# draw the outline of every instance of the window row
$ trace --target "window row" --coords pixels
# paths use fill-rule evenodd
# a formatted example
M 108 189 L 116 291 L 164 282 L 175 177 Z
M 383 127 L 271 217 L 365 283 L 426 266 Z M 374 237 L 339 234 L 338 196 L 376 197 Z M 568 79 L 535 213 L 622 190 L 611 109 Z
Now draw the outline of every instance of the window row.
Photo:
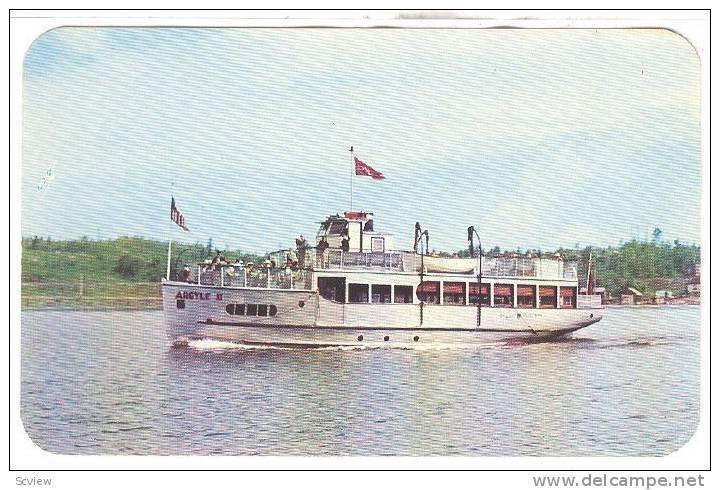
M 228 304 L 226 307 L 226 312 L 230 315 L 253 316 L 276 316 L 277 312 L 277 308 L 275 305 L 257 304 Z
M 539 295 L 539 308 L 571 308 L 576 306 L 576 288 L 565 286 L 559 287 L 559 299 L 557 286 L 541 286 L 529 285 L 495 284 L 492 289 L 493 295 L 492 304 L 497 307 L 506 307 L 533 308 L 538 307 L 537 301 Z M 479 300 L 482 305 L 491 306 L 490 293 L 490 284 L 482 283 L 479 288 L 477 283 L 451 282 L 443 282 L 443 304 L 466 304 L 466 300 L 471 304 L 477 304 Z M 428 304 L 438 304 L 440 300 L 440 282 L 436 281 L 422 282 L 418 287 L 418 299 Z M 512 303 L 516 297 L 517 304 Z
M 413 303 L 413 286 L 394 285 L 394 300 L 392 294 L 393 288 L 389 285 L 379 285 L 357 284 L 351 283 L 348 287 L 348 303 L 367 303 L 370 297 L 372 303 Z
M 548 286 L 501 284 L 493 284 L 491 300 L 491 286 L 488 282 L 480 285 L 475 282 L 454 282 L 448 281 L 442 283 L 442 303 L 448 305 L 475 305 L 479 302 L 486 306 L 530 308 L 573 308 L 576 304 L 577 288 L 569 286 Z M 321 297 L 342 303 L 413 303 L 414 293 L 418 300 L 428 304 L 440 304 L 441 285 L 440 281 L 423 281 L 416 289 L 412 286 L 350 283 L 345 287 L 345 278 L 331 277 L 322 277 L 317 279 Z

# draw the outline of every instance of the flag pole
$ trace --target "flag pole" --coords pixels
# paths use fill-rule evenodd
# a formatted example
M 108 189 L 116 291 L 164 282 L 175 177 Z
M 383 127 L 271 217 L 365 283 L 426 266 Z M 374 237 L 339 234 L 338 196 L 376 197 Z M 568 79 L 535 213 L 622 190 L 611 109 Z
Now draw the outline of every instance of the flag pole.
M 354 162 L 354 154 L 353 156 L 354 149 L 352 145 L 350 148 L 350 154 L 351 158 L 350 159 L 351 163 L 350 184 L 350 209 L 348 210 L 352 211 L 353 209 L 353 184 Z
M 171 258 L 172 242 L 172 238 L 170 238 L 168 246 L 167 263 L 166 276 L 166 280 L 169 281 L 170 280 L 171 264 Z
M 170 280 L 171 257 L 172 245 L 172 236 L 173 228 L 171 223 L 170 228 L 169 239 L 167 256 L 166 277 L 166 281 Z M 174 179 L 171 183 L 171 213 L 170 217 L 172 222 L 172 216 L 174 205 Z

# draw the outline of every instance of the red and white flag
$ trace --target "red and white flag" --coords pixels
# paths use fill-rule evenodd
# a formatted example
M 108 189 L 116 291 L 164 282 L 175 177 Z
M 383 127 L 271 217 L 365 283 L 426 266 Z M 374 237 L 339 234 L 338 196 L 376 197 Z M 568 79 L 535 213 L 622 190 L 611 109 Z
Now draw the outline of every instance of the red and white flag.
M 377 180 L 385 179 L 385 176 L 380 172 L 372 168 L 372 167 L 358 159 L 357 157 L 354 157 L 355 169 L 355 175 L 364 176 L 369 176 Z
M 184 230 L 186 231 L 190 231 L 188 227 L 185 224 L 184 217 L 177 207 L 176 208 L 174 197 L 172 197 L 171 206 L 171 211 L 170 216 L 172 221 L 174 222 Z

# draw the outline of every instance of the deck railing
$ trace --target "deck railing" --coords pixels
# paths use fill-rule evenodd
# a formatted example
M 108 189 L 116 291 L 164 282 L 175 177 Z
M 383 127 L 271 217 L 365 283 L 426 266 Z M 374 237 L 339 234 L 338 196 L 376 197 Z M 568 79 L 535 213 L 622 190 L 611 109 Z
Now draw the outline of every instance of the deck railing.
M 310 289 L 312 285 L 312 274 L 314 270 L 355 270 L 409 272 L 420 273 L 421 263 L 425 266 L 425 273 L 466 274 L 477 274 L 478 259 L 451 257 L 426 256 L 423 261 L 419 255 L 411 252 L 346 252 L 336 249 L 329 249 L 319 252 L 314 248 L 309 247 L 304 250 L 304 254 L 292 255 L 287 251 L 273 252 L 265 264 L 248 267 L 241 265 L 214 266 L 207 264 L 202 264 L 188 274 L 188 278 L 180 280 L 201 285 L 298 289 Z M 577 280 L 577 265 L 573 262 L 547 258 L 503 257 L 482 257 L 482 277 L 517 277 L 562 280 Z
M 385 253 L 375 252 L 345 252 L 341 250 L 326 250 L 322 256 L 319 264 L 319 268 L 326 269 L 378 270 L 382 270 L 403 271 L 402 252 L 389 252 Z
M 195 271 L 191 271 L 185 278 L 179 276 L 177 280 L 191 284 L 220 287 L 241 287 L 283 289 L 312 289 L 312 272 L 307 270 L 272 267 L 250 267 L 228 265 L 224 266 L 199 265 Z

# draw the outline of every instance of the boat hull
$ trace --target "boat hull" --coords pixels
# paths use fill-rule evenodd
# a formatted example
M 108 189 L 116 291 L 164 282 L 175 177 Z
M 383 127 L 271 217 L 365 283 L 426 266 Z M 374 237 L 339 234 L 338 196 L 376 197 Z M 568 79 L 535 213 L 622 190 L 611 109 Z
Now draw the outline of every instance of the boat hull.
M 482 308 L 480 326 L 477 321 L 478 310 L 475 306 L 457 305 L 381 304 L 345 304 L 333 302 L 319 296 L 316 291 L 216 287 L 168 282 L 163 284 L 163 304 L 167 334 L 172 341 L 196 339 L 213 339 L 244 343 L 284 346 L 413 346 L 427 344 L 475 344 L 516 339 L 539 340 L 562 336 L 593 324 L 602 319 L 602 310 L 560 309 Z M 235 305 L 243 305 L 243 314 L 236 314 Z M 264 315 L 257 316 L 258 307 Z M 250 307 L 254 314 L 247 316 Z

